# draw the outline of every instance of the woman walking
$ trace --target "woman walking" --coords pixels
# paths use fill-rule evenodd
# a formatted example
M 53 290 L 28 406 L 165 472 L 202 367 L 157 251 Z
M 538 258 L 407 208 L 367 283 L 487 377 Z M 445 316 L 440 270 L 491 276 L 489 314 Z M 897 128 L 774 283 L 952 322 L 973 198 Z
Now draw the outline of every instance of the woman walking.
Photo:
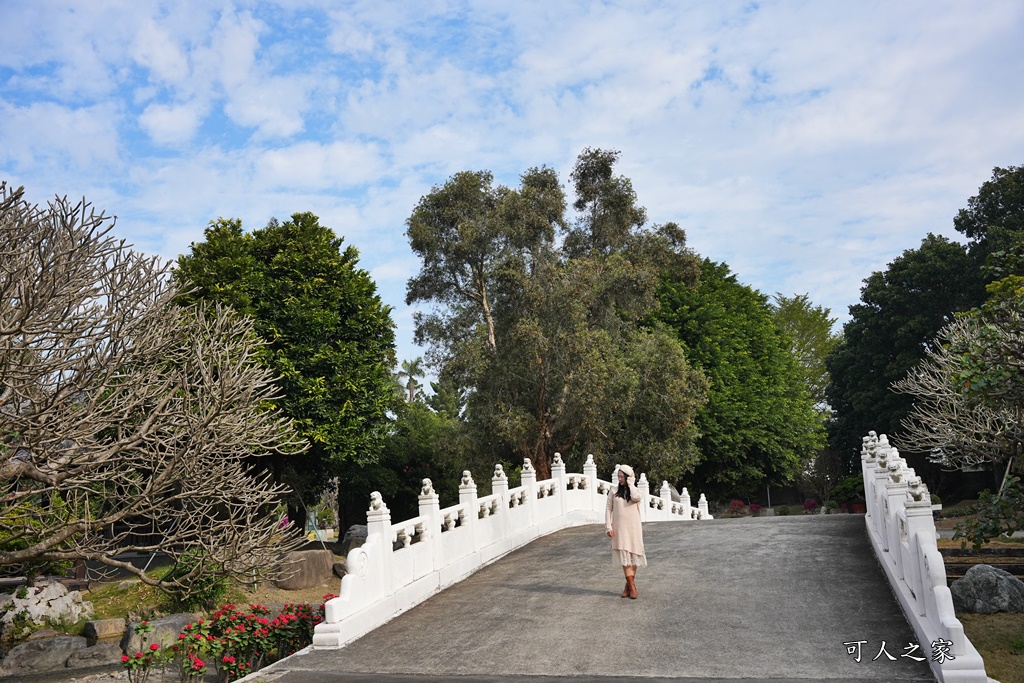
M 613 555 L 616 566 L 621 566 L 625 575 L 626 585 L 620 597 L 634 599 L 638 597 L 635 581 L 637 566 L 647 566 L 643 541 L 640 505 L 643 497 L 634 483 L 634 472 L 630 466 L 620 465 L 618 471 L 618 488 L 609 491 L 606 509 L 606 531 L 611 540 Z

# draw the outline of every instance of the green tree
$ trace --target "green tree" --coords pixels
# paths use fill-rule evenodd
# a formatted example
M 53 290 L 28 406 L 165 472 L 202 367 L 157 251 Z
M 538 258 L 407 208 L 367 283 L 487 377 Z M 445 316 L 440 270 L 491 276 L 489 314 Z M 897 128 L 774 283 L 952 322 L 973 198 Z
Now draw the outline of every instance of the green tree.
M 816 405 L 823 409 L 827 407 L 826 388 L 829 382 L 829 376 L 825 360 L 840 339 L 840 335 L 832 331 L 837 319 L 830 316 L 830 309 L 811 304 L 808 293 L 787 297 L 778 292 L 774 297 L 771 307 L 777 325 L 787 337 L 790 349 L 797 360 L 807 392 Z
M 674 342 L 660 328 L 641 329 L 640 321 L 657 306 L 656 289 L 661 268 L 697 272 L 681 231 L 674 224 L 642 230 L 643 210 L 637 206 L 629 181 L 612 173 L 617 153 L 585 149 L 573 173 L 579 218 L 570 225 L 565 216 L 566 202 L 556 174 L 548 169 L 531 169 L 522 175 L 519 188 L 492 187 L 489 172 L 460 173 L 422 199 L 408 221 L 410 244 L 423 261 L 421 272 L 409 282 L 407 302 L 431 302 L 438 308 L 417 319 L 417 338 L 432 344 L 428 357 L 457 385 L 468 389 L 467 424 L 481 449 L 496 460 L 517 461 L 531 457 L 543 479 L 555 452 L 582 460 L 589 451 L 600 459 L 629 458 L 631 463 L 662 477 L 686 470 L 692 457 L 693 409 L 702 399 L 703 378 L 689 367 Z M 644 432 L 636 421 L 622 418 L 645 405 L 663 421 Z M 555 245 L 556 232 L 566 233 L 562 246 Z M 626 447 L 648 447 L 640 454 L 626 451 Z
M 661 292 L 661 307 L 657 316 L 676 332 L 688 359 L 706 374 L 710 382 L 707 404 L 698 411 L 696 423 L 700 436 L 697 443 L 701 458 L 693 477 L 716 495 L 749 495 L 765 487 L 786 484 L 802 471 L 807 461 L 823 443 L 823 426 L 805 386 L 803 373 L 789 347 L 789 340 L 776 325 L 766 297 L 739 282 L 726 265 L 703 260 L 698 287 L 667 280 Z
M 312 213 L 297 213 L 287 222 L 270 221 L 266 227 L 245 234 L 238 219 L 220 219 L 209 224 L 204 241 L 191 244 L 191 253 L 181 256 L 173 275 L 188 293 L 180 298 L 183 304 L 205 299 L 223 302 L 255 320 L 255 331 L 267 342 L 259 359 L 275 374 L 282 395 L 275 405 L 292 420 L 312 446 L 302 458 L 274 459 L 275 480 L 288 482 L 309 504 L 335 474 L 343 477 L 340 505 L 351 516 L 365 508 L 365 501 L 345 497 L 344 479 L 379 457 L 389 430 L 388 412 L 393 406 L 394 331 L 389 308 L 382 303 L 368 272 L 358 267 L 358 253 L 353 246 L 342 248 L 343 242 Z M 296 502 L 291 509 L 296 513 L 304 507 Z
M 917 249 L 908 250 L 892 261 L 884 272 L 876 272 L 864 280 L 860 303 L 850 306 L 851 319 L 844 325 L 843 337 L 826 360 L 831 382 L 825 394 L 834 413 L 829 425 L 830 445 L 853 461 L 859 449 L 862 436 L 870 431 L 893 434 L 910 411 L 913 400 L 910 395 L 893 393 L 890 387 L 923 359 L 929 344 L 942 327 L 952 322 L 955 312 L 968 310 L 981 303 L 985 295 L 983 281 L 978 263 L 963 246 L 940 236 L 928 235 Z
M 425 375 L 422 356 L 412 360 L 401 361 L 401 369 L 395 374 L 399 382 L 405 381 L 404 387 L 408 392 L 408 402 L 411 403 L 415 401 L 416 389 L 420 386 L 416 379 Z

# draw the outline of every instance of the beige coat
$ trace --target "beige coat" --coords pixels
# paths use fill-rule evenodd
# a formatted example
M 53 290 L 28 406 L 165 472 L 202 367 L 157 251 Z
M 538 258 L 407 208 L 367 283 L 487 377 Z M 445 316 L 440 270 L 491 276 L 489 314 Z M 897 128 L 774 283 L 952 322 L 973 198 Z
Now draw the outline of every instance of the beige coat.
M 614 535 L 611 540 L 613 550 L 625 550 L 636 555 L 645 555 L 640 510 L 642 495 L 637 487 L 628 483 L 632 500 L 627 502 L 624 498 L 614 496 L 618 485 L 613 486 L 607 497 L 606 514 L 606 530 L 614 531 Z

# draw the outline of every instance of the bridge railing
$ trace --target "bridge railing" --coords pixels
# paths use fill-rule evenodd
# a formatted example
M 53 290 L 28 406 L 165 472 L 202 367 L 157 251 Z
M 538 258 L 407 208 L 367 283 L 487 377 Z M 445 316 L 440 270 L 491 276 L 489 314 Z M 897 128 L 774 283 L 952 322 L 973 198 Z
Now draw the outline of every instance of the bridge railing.
M 861 457 L 867 515 L 866 522 L 869 539 L 908 620 L 918 638 L 921 651 L 927 654 L 933 674 L 941 683 L 987 683 L 982 657 L 964 633 L 962 624 L 955 615 L 943 560 L 938 550 L 929 492 L 915 472 L 888 442 L 886 435 L 877 436 L 872 430 L 863 440 Z
M 476 485 L 469 471 L 464 472 L 459 489 L 459 503 L 442 509 L 429 479 L 423 481 L 418 517 L 392 524 L 390 512 L 379 493 L 371 493 L 371 504 L 367 514 L 367 539 L 363 546 L 348 552 L 346 576 L 342 579 L 339 597 L 326 602 L 325 621 L 314 628 L 313 648 L 338 648 L 365 634 L 442 589 L 462 579 L 487 564 L 541 536 L 572 526 L 604 522 L 607 493 L 612 489 L 612 483 L 598 478 L 593 456 L 588 456 L 583 473 L 567 473 L 560 456 L 556 453 L 550 479 L 538 481 L 530 459 L 524 460 L 519 487 L 510 488 L 501 464 L 495 467 L 491 495 L 478 497 Z M 643 474 L 637 484 L 643 495 L 641 514 L 643 521 L 689 521 L 711 518 L 704 494 L 694 508 L 685 487 L 678 501 L 672 501 L 672 489 L 665 481 L 658 496 L 650 494 L 648 481 Z

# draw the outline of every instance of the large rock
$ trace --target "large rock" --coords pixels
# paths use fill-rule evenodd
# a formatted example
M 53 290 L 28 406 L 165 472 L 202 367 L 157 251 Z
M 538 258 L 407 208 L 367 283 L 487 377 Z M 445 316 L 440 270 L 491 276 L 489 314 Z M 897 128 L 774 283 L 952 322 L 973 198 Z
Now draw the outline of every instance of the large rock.
M 342 578 L 346 575 L 347 571 L 347 563 L 345 558 L 334 563 L 333 568 L 333 573 L 338 579 Z
M 126 627 L 126 623 L 125 619 L 118 618 L 110 619 L 90 621 L 85 624 L 85 634 L 86 638 L 91 640 L 120 639 L 124 634 Z
M 5 605 L 7 609 L 0 618 L 3 623 L 10 624 L 17 613 L 24 613 L 36 624 L 59 622 L 71 624 L 93 616 L 93 607 L 91 603 L 83 601 L 79 591 L 69 591 L 59 581 L 40 586 L 25 588 L 25 598 L 17 597 L 17 593 L 0 595 L 0 605 Z
M 354 548 L 360 547 L 365 544 L 368 534 L 367 525 L 352 525 L 347 530 L 342 540 L 342 553 L 345 557 Z
M 284 590 L 299 590 L 319 586 L 332 575 L 334 556 L 331 550 L 317 550 L 295 551 L 288 553 L 285 557 L 283 573 L 285 578 L 275 581 L 277 587 Z
M 953 582 L 950 588 L 955 611 L 963 613 L 995 613 L 999 612 L 1024 613 L 1024 582 L 1005 571 L 988 565 L 979 564 L 968 570 L 963 578 Z
M 145 649 L 155 642 L 160 644 L 161 648 L 168 647 L 177 643 L 179 634 L 184 630 L 185 626 L 203 618 L 203 614 L 193 613 L 181 613 L 147 621 L 147 623 L 155 629 L 145 635 L 145 643 L 142 636 L 134 632 L 133 625 L 129 625 L 120 642 L 120 648 L 125 654 L 132 655 Z
M 71 656 L 87 647 L 86 638 L 78 636 L 61 636 L 57 637 L 26 642 L 11 649 L 0 666 L 0 672 L 8 676 L 60 669 L 64 669 Z
M 103 643 L 81 649 L 74 650 L 66 661 L 66 668 L 77 668 L 101 666 L 111 664 L 120 664 L 122 652 L 120 646 L 115 643 Z

